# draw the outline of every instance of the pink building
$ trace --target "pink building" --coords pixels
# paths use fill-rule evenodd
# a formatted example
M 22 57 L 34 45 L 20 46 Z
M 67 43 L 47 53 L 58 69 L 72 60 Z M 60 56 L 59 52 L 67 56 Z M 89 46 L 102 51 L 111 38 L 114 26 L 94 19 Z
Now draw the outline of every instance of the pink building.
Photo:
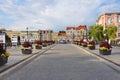
M 120 13 L 106 13 L 104 14 L 103 14 L 99 16 L 97 22 L 96 20 L 96 24 L 99 24 L 103 25 L 104 29 L 107 28 L 108 25 L 113 25 L 117 26 L 117 30 L 116 35 L 117 35 L 116 39 L 120 39 Z

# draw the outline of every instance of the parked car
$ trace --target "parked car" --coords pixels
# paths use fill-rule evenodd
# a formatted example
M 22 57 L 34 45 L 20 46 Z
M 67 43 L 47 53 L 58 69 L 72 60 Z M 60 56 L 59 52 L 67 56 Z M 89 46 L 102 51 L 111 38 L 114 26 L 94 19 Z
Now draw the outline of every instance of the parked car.
M 61 40 L 60 39 L 59 44 L 66 44 L 67 43 L 66 40 Z

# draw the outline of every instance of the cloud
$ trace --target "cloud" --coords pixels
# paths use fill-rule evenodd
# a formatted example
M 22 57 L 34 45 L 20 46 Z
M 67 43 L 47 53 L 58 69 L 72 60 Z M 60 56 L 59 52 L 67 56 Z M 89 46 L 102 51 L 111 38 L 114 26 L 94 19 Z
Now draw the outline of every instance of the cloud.
M 111 12 L 109 13 L 114 12 L 120 12 L 120 8 L 119 4 L 110 4 L 108 5 L 102 6 L 99 10 L 99 11 L 101 14 L 104 13 L 108 13 Z
M 112 1 L 104 0 L 63 0 L 65 1 L 59 0 L 2 0 L 4 1 L 0 1 L 0 12 L 4 12 L 5 14 L 3 15 L 2 13 L 2 16 L 6 16 L 7 13 L 7 15 L 6 19 L 12 20 L 13 22 L 7 26 L 7 29 L 18 30 L 25 30 L 27 26 L 28 27 L 32 30 L 44 29 L 48 29 L 59 30 L 57 31 L 64 29 L 68 26 L 77 26 L 81 24 L 83 24 L 90 25 L 95 23 L 96 19 L 99 15 L 101 13 L 109 11 L 113 11 L 114 8 L 114 11 L 119 11 L 120 8 L 118 9 L 119 4 L 116 3 L 116 0 L 110 0 Z M 4 21 L 4 24 L 6 24 L 8 23 Z M 1 20 L 2 20 L 1 16 L 0 19 Z

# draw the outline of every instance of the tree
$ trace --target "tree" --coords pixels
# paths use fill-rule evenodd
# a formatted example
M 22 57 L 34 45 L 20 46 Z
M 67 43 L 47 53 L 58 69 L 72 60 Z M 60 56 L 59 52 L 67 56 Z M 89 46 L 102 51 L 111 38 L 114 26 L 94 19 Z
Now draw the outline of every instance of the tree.
M 106 29 L 104 30 L 104 34 L 108 34 L 107 35 L 110 40 L 114 40 L 116 37 L 116 35 L 117 27 L 113 25 L 108 25 Z
M 94 39 L 92 40 L 103 41 L 104 40 L 103 35 L 103 26 L 101 25 L 94 25 L 90 26 L 90 28 L 88 32 L 90 33 L 89 36 L 90 37 Z

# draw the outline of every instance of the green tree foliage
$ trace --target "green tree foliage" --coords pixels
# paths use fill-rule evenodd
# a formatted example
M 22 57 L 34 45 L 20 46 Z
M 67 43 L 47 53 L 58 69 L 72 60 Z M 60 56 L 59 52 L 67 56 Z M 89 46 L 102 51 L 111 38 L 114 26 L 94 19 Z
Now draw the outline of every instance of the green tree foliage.
M 91 27 L 90 25 L 89 34 L 90 32 L 89 36 L 95 40 L 103 41 L 104 40 L 103 33 L 103 26 L 101 25 L 92 25 Z
M 6 38 L 6 43 L 11 43 L 11 39 L 5 32 L 6 36 L 5 34 Z
M 113 25 L 111 25 L 107 26 L 107 27 L 104 31 L 105 35 L 106 33 L 107 35 L 110 40 L 114 40 L 116 37 L 116 35 L 117 27 Z

